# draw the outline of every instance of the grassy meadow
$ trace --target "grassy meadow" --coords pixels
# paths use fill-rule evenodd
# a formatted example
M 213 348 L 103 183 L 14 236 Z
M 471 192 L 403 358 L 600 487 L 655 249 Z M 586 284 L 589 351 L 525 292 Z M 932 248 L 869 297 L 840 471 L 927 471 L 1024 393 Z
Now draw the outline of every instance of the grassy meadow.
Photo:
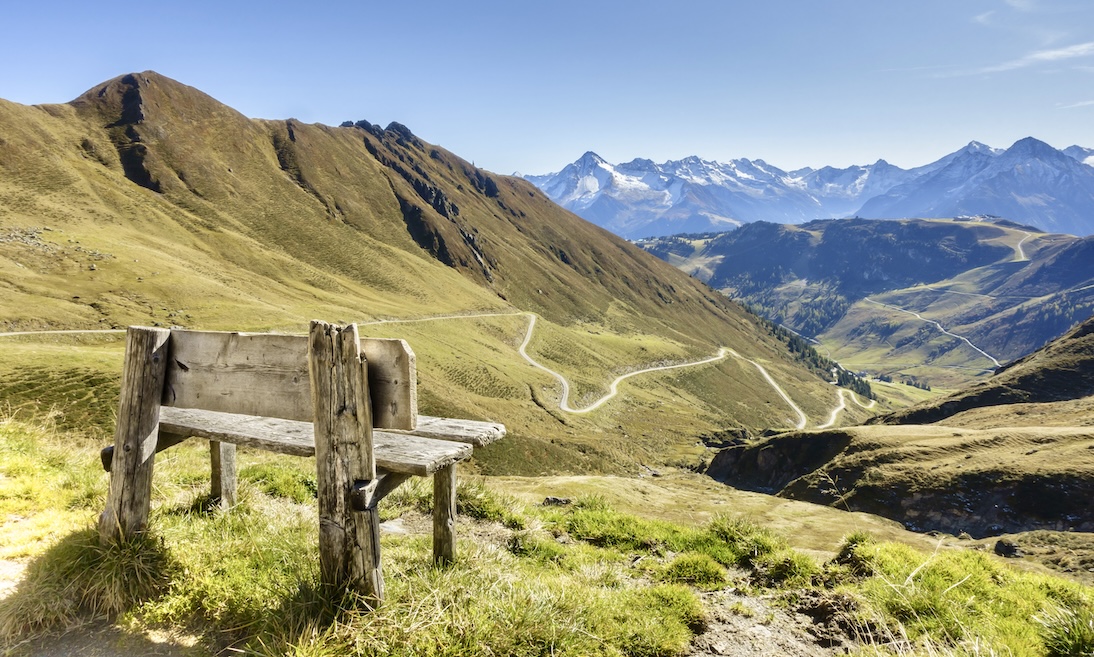
M 171 649 L 171 654 L 344 655 L 684 655 L 693 638 L 719 623 L 708 592 L 727 590 L 767 599 L 779 609 L 816 608 L 817 600 L 825 600 L 825 623 L 839 628 L 858 654 L 939 655 L 1073 655 L 1094 646 L 1087 628 L 1094 617 L 1093 589 L 1057 577 L 1013 569 L 991 554 L 935 544 L 874 518 L 786 501 L 737 500 L 727 489 L 697 487 L 682 474 L 659 479 L 567 478 L 555 479 L 465 478 L 459 487 L 458 561 L 446 568 L 433 567 L 430 552 L 431 486 L 414 479 L 381 504 L 381 518 L 399 530 L 384 533 L 382 544 L 388 599 L 375 611 L 352 597 L 332 598 L 319 588 L 313 470 L 311 461 L 241 449 L 239 505 L 226 511 L 208 503 L 208 450 L 196 440 L 169 450 L 158 457 L 151 529 L 143 541 L 103 548 L 92 526 L 105 498 L 106 476 L 97 463 L 101 437 L 7 418 L 0 421 L 0 511 L 5 519 L 0 539 L 0 561 L 22 565 L 21 580 L 0 602 L 0 645 L 14 656 L 49 647 L 57 631 L 112 626 L 117 649 Z M 542 490 L 575 497 L 565 506 L 540 506 Z M 686 489 L 702 491 L 701 514 L 689 514 Z

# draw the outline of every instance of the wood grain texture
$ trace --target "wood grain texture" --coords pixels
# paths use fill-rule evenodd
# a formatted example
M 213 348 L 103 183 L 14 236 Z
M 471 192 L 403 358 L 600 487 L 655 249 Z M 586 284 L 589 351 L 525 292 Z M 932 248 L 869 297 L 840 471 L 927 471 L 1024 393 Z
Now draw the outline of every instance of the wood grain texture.
M 304 336 L 179 330 L 171 330 L 170 356 L 162 401 L 164 406 L 212 410 L 311 422 L 314 412 L 309 384 L 308 359 L 308 338 Z M 417 419 L 416 364 L 414 353 L 404 340 L 369 338 L 358 341 L 369 363 L 368 372 L 374 427 L 412 431 Z
M 309 384 L 307 353 L 308 339 L 302 336 L 172 330 L 170 360 L 162 401 L 163 405 L 247 414 L 305 421 L 311 421 L 314 412 Z
M 499 440 L 505 436 L 507 430 L 503 424 L 479 421 L 425 416 L 418 416 L 415 430 L 407 432 L 419 436 L 431 437 L 439 439 L 467 443 L 476 447 L 480 447 Z
M 185 435 L 248 446 L 274 452 L 312 458 L 316 453 L 312 423 L 201 410 L 162 407 L 160 419 L 161 431 L 166 435 Z M 376 430 L 373 434 L 374 457 L 377 468 L 387 471 L 420 476 L 428 476 L 449 464 L 470 458 L 473 448 L 471 444 Z
M 310 327 L 308 359 L 314 414 L 314 436 L 318 491 L 320 571 L 322 584 L 337 590 L 353 590 L 378 602 L 384 597 L 384 583 L 380 567 L 379 520 L 374 508 L 355 513 L 351 502 L 352 492 L 358 485 L 376 480 L 376 465 L 373 457 L 372 428 L 366 364 L 361 349 L 356 325 L 341 327 L 313 320 Z
M 161 392 L 163 388 L 168 354 L 169 330 L 130 326 L 127 336 L 114 445 L 111 461 L 111 475 L 106 507 L 98 521 L 99 538 L 104 544 L 137 535 L 145 530 L 149 512 L 154 458 L 157 442 Z
M 408 343 L 400 339 L 362 339 L 362 348 L 368 364 L 368 382 L 373 414 L 373 427 L 402 430 L 414 430 L 418 419 L 416 381 L 416 358 Z
M 454 463 L 434 473 L 433 549 L 434 562 L 440 565 L 452 562 L 455 558 L 456 538 L 455 534 L 456 512 L 457 467 Z
M 234 507 L 237 502 L 238 478 L 236 460 L 236 445 L 232 443 L 216 441 L 210 441 L 211 486 L 210 491 L 211 498 L 219 503 L 220 507 L 226 509 Z

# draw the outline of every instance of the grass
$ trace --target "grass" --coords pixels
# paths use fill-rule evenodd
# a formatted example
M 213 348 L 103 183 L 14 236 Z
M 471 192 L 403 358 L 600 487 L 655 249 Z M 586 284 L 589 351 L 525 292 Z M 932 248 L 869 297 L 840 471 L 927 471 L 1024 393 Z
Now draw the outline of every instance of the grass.
M 558 409 L 561 388 L 554 378 L 528 365 L 516 352 L 529 326 L 526 314 L 360 325 L 363 336 L 406 338 L 417 355 L 420 409 L 424 414 L 502 421 L 513 438 L 476 454 L 484 473 L 499 474 L 619 473 L 640 463 L 666 463 L 697 459 L 694 436 L 738 423 L 737 416 L 753 409 L 754 430 L 784 423 L 788 411 L 782 401 L 766 404 L 773 392 L 768 385 L 756 385 L 759 375 L 753 366 L 730 360 L 685 370 L 649 374 L 629 379 L 620 386 L 620 394 L 592 414 L 565 414 Z M 64 429 L 95 428 L 106 436 L 112 435 L 124 340 L 123 334 L 0 336 L 0 403 L 23 419 L 50 418 Z M 609 333 L 606 327 L 587 324 L 565 327 L 540 318 L 529 352 L 547 366 L 561 372 L 577 386 L 570 402 L 576 405 L 607 394 L 609 381 L 624 371 L 711 355 L 676 341 L 654 335 Z M 786 363 L 767 361 L 767 366 L 815 417 L 825 416 L 835 398 L 801 394 L 814 383 Z M 566 345 L 588 357 L 566 357 Z M 726 394 L 737 396 L 732 404 L 723 403 Z
M 179 445 L 158 458 L 152 532 L 142 542 L 103 548 L 90 528 L 103 500 L 88 491 L 106 486 L 101 473 L 81 485 L 96 462 L 96 440 L 6 418 L 0 425 L 1 514 L 22 524 L 44 516 L 55 530 L 38 541 L 14 531 L 10 519 L 3 534 L 4 557 L 30 560 L 16 593 L 0 602 L 0 635 L 9 646 L 30 636 L 105 618 L 128 633 L 159 629 L 199 635 L 197 651 L 240 650 L 257 655 L 345 655 L 418 654 L 445 655 L 680 655 L 712 619 L 699 594 L 725 588 L 784 596 L 788 604 L 808 591 L 853 600 L 861 640 L 873 631 L 881 644 L 896 637 L 935 654 L 966 654 L 973 643 L 996 654 L 1080 654 L 1089 647 L 1091 589 L 1051 577 L 1015 571 L 984 553 L 962 549 L 926 552 L 895 543 L 878 542 L 864 531 L 848 536 L 836 557 L 824 563 L 790 547 L 785 539 L 751 522 L 724 514 L 690 525 L 622 512 L 603 495 L 586 495 L 563 507 L 532 506 L 478 478 L 467 478 L 458 490 L 461 534 L 457 561 L 446 569 L 432 566 L 429 535 L 385 534 L 382 539 L 387 600 L 374 611 L 355 598 L 325 599 L 319 586 L 314 504 L 300 485 L 309 460 L 247 453 L 239 504 L 228 512 L 207 505 L 207 456 L 199 446 Z M 429 481 L 413 479 L 387 498 L 382 506 L 382 518 L 412 517 L 432 508 Z
M 1009 568 L 984 553 L 970 550 L 940 550 L 930 555 L 893 543 L 876 543 L 858 535 L 846 543 L 842 563 L 854 563 L 871 573 L 857 582 L 853 589 L 866 604 L 863 613 L 894 636 L 926 649 L 943 650 L 942 654 L 1085 655 L 1094 651 L 1094 635 L 1085 630 L 1094 612 L 1094 602 L 1090 588 L 1048 576 L 1021 572 Z

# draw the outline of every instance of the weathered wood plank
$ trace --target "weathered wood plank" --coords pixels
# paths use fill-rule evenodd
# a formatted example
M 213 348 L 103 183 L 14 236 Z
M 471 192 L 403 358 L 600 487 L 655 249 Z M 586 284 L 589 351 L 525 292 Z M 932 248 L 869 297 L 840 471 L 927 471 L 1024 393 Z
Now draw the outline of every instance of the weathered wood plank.
M 248 446 L 269 451 L 305 457 L 315 457 L 315 445 L 312 423 L 201 410 L 162 407 L 160 419 L 161 433 L 191 436 Z M 440 440 L 409 434 L 373 430 L 374 457 L 377 467 L 387 471 L 427 477 L 447 465 L 470 457 L 474 448 L 471 444 Z
M 238 479 L 236 461 L 236 444 L 217 441 L 210 441 L 211 485 L 211 499 L 218 501 L 222 508 L 231 508 L 237 504 Z
M 433 532 L 433 548 L 434 562 L 438 564 L 444 564 L 452 562 L 455 558 L 455 547 L 456 541 L 455 532 L 456 510 L 457 467 L 454 463 L 436 472 L 433 476 L 434 490 Z
M 161 392 L 163 388 L 168 354 L 169 330 L 131 326 L 128 330 L 112 459 L 112 472 L 106 506 L 98 521 L 100 540 L 105 543 L 133 536 L 145 531 L 150 505 L 152 476 L 157 440 Z
M 409 345 L 402 339 L 362 339 L 362 348 L 368 364 L 368 380 L 369 392 L 372 402 L 373 426 L 379 428 L 405 430 L 414 430 L 418 418 L 416 384 L 416 358 Z
M 314 435 L 318 490 L 320 570 L 322 583 L 337 590 L 350 589 L 376 601 L 383 601 L 384 584 L 380 566 L 379 520 L 375 507 L 356 513 L 351 505 L 351 492 L 361 483 L 367 484 L 377 478 L 376 465 L 373 457 L 372 426 L 366 364 L 362 354 L 356 325 L 341 327 L 314 320 L 310 325 L 308 359 L 314 414 Z
M 170 357 L 162 403 L 166 406 L 212 410 L 311 422 L 314 413 L 309 385 L 307 357 L 308 342 L 305 336 L 176 330 L 171 331 Z M 415 355 L 405 340 L 370 338 L 359 341 L 367 360 L 373 361 L 368 369 L 374 426 L 387 429 L 412 430 L 417 418 Z
M 407 432 L 414 435 L 467 443 L 477 447 L 486 445 L 505 437 L 506 429 L 504 425 L 497 423 L 426 416 L 418 416 L 415 430 Z
M 301 336 L 172 330 L 170 360 L 162 401 L 163 405 L 247 414 L 305 421 L 312 420 L 313 412 L 308 373 L 307 338 Z

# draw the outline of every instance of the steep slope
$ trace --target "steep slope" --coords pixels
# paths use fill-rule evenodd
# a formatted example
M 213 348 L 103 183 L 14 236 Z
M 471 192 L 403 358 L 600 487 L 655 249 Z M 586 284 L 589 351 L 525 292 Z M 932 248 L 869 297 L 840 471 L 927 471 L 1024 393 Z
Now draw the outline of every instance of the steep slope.
M 1088 165 L 1094 166 L 1094 149 L 1082 147 L 1076 145 L 1065 148 L 1063 152 L 1073 158 Z
M 959 392 L 869 421 L 870 426 L 833 431 L 787 433 L 752 444 L 735 446 L 717 454 L 707 473 L 732 486 L 885 515 L 919 531 L 936 529 L 982 536 L 1041 529 L 1094 532 L 1088 503 L 1094 493 L 1094 431 L 1090 411 L 1094 395 L 1094 318 L 1035 353 L 1007 367 L 988 380 Z
M 746 359 L 762 362 L 801 407 L 814 417 L 824 417 L 835 400 L 827 385 L 794 363 L 783 346 L 736 306 L 634 246 L 562 210 L 526 181 L 487 173 L 441 148 L 426 144 L 398 123 L 383 129 L 364 121 L 340 127 L 249 119 L 196 90 L 150 72 L 126 75 L 97 86 L 69 104 L 28 107 L 0 101 L 0 312 L 5 330 L 113 328 L 135 323 L 216 328 L 300 330 L 311 317 L 362 322 L 368 334 L 407 337 L 419 355 L 423 402 L 431 413 L 505 420 L 515 438 L 486 456 L 496 465 L 533 472 L 615 468 L 634 460 L 671 458 L 697 434 L 728 427 L 792 426 L 794 413 Z M 54 389 L 40 382 L 56 375 L 78 386 L 79 375 L 57 375 L 65 366 L 59 351 L 8 339 L 2 350 L 0 395 L 10 402 L 40 401 Z M 596 412 L 578 415 L 559 412 L 559 382 L 525 362 L 518 351 L 530 328 L 524 312 L 541 316 L 527 347 L 538 361 L 569 378 L 574 405 L 599 399 L 615 376 L 649 367 L 708 359 L 725 346 L 740 354 L 697 367 L 629 379 L 619 396 Z M 111 386 L 109 358 L 94 357 L 94 367 Z M 484 317 L 417 322 L 412 320 L 469 315 Z
M 1089 319 L 1064 336 L 1050 343 L 1041 349 L 1000 369 L 991 378 L 959 391 L 914 407 L 871 419 L 869 424 L 922 424 L 942 422 L 959 413 L 978 408 L 1078 400 L 1094 395 L 1094 319 Z

